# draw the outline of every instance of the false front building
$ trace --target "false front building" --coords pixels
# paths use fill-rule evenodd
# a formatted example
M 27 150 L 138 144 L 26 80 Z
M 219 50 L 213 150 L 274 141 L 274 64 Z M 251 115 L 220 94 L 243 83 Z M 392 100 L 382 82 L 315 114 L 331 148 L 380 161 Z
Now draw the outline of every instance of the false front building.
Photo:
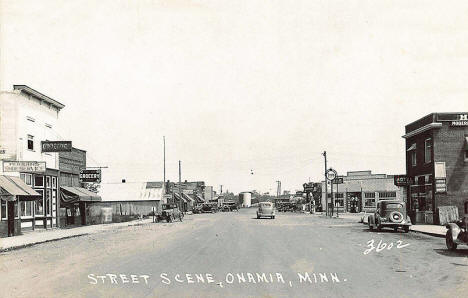
M 444 223 L 444 219 L 440 218 L 442 210 L 450 206 L 458 207 L 458 212 L 463 213 L 463 202 L 468 199 L 468 112 L 458 113 L 433 113 L 405 126 L 406 156 L 406 174 L 414 180 L 409 188 L 408 203 L 410 212 L 415 222 L 428 223 Z

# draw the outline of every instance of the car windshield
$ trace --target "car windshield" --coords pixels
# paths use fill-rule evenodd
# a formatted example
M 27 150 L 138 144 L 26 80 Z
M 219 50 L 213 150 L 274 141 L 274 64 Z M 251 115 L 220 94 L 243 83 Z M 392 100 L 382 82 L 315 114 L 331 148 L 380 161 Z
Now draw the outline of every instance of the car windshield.
M 264 208 L 268 208 L 272 207 L 272 204 L 270 203 L 260 203 L 260 207 Z

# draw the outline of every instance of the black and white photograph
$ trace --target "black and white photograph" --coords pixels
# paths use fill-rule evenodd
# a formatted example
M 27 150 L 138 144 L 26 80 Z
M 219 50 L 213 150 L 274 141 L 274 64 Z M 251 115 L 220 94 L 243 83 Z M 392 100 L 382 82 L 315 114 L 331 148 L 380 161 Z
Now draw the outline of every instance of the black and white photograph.
M 468 1 L 338 0 L 0 0 L 0 297 L 173 297 L 468 297 Z

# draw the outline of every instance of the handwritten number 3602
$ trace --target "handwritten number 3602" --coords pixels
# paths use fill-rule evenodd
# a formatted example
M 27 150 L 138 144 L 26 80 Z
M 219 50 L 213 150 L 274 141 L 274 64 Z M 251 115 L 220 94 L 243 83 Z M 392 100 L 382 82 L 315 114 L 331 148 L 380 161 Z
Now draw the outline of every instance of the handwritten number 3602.
M 367 242 L 367 247 L 369 248 L 365 250 L 364 253 L 366 255 L 368 254 L 375 249 L 376 252 L 379 252 L 385 249 L 390 250 L 392 249 L 394 245 L 393 242 L 392 242 L 387 245 L 387 243 L 383 243 L 381 239 L 377 245 L 376 247 L 375 245 L 375 241 L 372 239 Z M 398 249 L 406 247 L 410 245 L 409 243 L 405 244 L 400 240 L 399 239 L 396 243 L 396 248 L 398 248 Z

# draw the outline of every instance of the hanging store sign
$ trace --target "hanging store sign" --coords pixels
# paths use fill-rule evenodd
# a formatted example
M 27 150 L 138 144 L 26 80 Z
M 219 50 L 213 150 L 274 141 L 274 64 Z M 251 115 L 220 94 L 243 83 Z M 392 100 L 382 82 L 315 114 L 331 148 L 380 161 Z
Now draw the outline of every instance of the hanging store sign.
M 332 180 L 333 185 L 334 184 L 343 184 L 343 179 L 342 177 L 338 177 Z
M 446 179 L 444 178 L 437 178 L 436 177 L 435 182 L 436 193 L 445 193 L 447 192 Z
M 36 161 L 3 161 L 3 172 L 25 172 L 44 173 L 46 170 L 46 162 Z
M 71 152 L 72 150 L 72 142 L 70 141 L 41 141 L 41 152 Z
M 98 170 L 81 170 L 79 176 L 80 182 L 90 182 L 99 183 L 101 180 L 101 171 L 100 169 Z
M 394 178 L 394 185 L 397 186 L 408 186 L 413 184 L 413 178 L 406 175 L 395 175 Z

